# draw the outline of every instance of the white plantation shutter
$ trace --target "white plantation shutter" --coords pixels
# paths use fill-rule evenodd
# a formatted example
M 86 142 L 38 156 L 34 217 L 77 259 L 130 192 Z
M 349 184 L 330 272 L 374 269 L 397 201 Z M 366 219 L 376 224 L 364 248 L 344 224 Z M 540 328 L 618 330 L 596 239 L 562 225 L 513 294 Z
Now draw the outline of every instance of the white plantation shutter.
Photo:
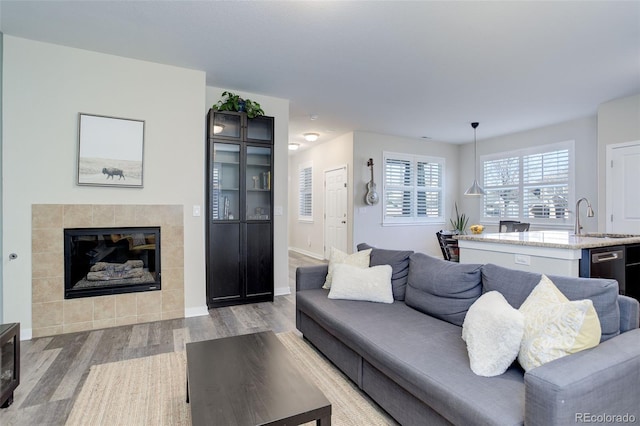
M 547 145 L 525 150 L 482 157 L 485 196 L 483 206 L 483 215 L 485 219 L 490 218 L 513 219 L 527 222 L 550 223 L 568 223 L 568 207 L 573 197 L 573 141 Z
M 215 220 L 222 219 L 222 213 L 220 207 L 220 194 L 221 190 L 220 183 L 221 167 L 221 163 L 215 163 L 214 161 L 212 176 L 211 188 L 212 192 L 211 194 L 212 200 L 212 218 Z
M 413 180 L 411 162 L 407 160 L 389 158 L 385 160 L 385 187 L 386 191 L 385 216 L 392 217 L 411 217 L 411 198 L 412 192 L 411 183 Z
M 384 223 L 405 223 L 426 222 L 438 220 L 442 220 L 444 159 L 393 153 L 384 153 L 384 186 L 383 190 L 384 208 Z
M 523 156 L 523 206 L 529 206 L 529 210 L 525 211 L 523 216 L 529 218 L 556 218 L 563 219 L 568 215 L 569 177 L 569 149 L 555 151 Z
M 299 212 L 298 210 L 299 220 L 306 220 L 308 221 L 313 219 L 312 204 L 312 164 L 305 164 L 300 166 L 299 171 Z
M 435 162 L 417 161 L 417 217 L 437 217 L 441 216 L 440 212 L 441 206 L 442 186 L 441 182 L 442 178 L 442 164 Z
M 484 183 L 484 187 L 486 194 L 484 198 L 484 208 L 485 216 L 506 218 L 518 218 L 520 213 L 519 189 L 520 179 L 520 161 L 519 157 L 512 156 L 504 158 L 500 158 L 483 162 Z

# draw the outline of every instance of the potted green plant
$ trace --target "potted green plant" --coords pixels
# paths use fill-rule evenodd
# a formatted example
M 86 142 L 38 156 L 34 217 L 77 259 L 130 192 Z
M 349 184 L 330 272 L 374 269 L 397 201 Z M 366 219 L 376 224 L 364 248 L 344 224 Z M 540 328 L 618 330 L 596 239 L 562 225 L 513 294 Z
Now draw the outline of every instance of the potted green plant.
M 455 219 L 449 219 L 453 227 L 453 230 L 460 234 L 464 234 L 468 223 L 469 219 L 464 213 L 460 214 L 458 208 L 457 203 L 455 203 L 455 209 L 456 215 Z
M 249 118 L 254 118 L 265 114 L 258 102 L 252 101 L 249 99 L 243 99 L 238 95 L 228 91 L 224 91 L 222 96 L 227 98 L 220 100 L 211 107 L 215 111 L 225 111 L 246 112 Z

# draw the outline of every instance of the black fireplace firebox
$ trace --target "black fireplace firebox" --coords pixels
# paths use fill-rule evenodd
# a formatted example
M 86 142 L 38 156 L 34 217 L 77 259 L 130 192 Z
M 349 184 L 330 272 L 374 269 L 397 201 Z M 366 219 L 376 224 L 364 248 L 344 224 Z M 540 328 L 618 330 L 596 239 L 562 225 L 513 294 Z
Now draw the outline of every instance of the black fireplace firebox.
M 160 227 L 123 227 L 121 228 L 77 228 L 64 230 L 65 299 L 148 291 L 161 290 L 160 247 Z

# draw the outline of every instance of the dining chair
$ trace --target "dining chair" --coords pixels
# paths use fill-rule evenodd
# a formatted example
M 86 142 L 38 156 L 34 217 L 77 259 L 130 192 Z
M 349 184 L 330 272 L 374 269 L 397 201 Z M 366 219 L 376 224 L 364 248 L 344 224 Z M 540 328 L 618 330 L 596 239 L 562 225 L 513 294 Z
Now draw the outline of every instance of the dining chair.
M 501 220 L 499 223 L 499 231 L 500 233 L 505 232 L 513 232 L 513 225 L 521 223 L 520 221 L 506 220 Z

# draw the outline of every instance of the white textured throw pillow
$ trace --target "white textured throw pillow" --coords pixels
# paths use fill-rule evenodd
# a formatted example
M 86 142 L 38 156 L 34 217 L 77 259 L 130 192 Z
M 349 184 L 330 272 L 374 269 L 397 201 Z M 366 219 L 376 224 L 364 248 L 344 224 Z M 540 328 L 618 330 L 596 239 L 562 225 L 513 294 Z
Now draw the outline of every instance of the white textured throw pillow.
M 381 265 L 368 268 L 362 268 L 343 263 L 335 265 L 332 284 L 329 293 L 328 298 L 333 299 L 343 299 L 376 302 L 387 303 L 394 303 L 391 281 L 392 269 L 391 265 Z
M 567 355 L 586 349 L 597 346 L 601 337 L 601 329 L 599 320 L 592 301 L 588 299 L 575 301 L 569 301 L 552 282 L 549 278 L 543 275 L 540 281 L 519 309 L 525 316 L 525 330 L 518 358 L 521 365 L 526 371 Z
M 502 294 L 496 291 L 491 291 L 484 294 L 471 305 L 465 317 L 462 328 L 462 338 L 466 343 L 470 361 L 471 370 L 476 374 L 481 376 L 490 377 L 503 374 L 517 357 L 524 331 L 524 315 L 510 305 Z
M 350 255 L 334 247 L 331 246 L 329 262 L 328 271 L 323 288 L 326 289 L 330 289 L 332 284 L 333 272 L 336 264 L 340 264 L 344 263 L 362 268 L 368 268 L 370 261 L 370 254 L 373 249 L 369 249 L 357 252 Z

